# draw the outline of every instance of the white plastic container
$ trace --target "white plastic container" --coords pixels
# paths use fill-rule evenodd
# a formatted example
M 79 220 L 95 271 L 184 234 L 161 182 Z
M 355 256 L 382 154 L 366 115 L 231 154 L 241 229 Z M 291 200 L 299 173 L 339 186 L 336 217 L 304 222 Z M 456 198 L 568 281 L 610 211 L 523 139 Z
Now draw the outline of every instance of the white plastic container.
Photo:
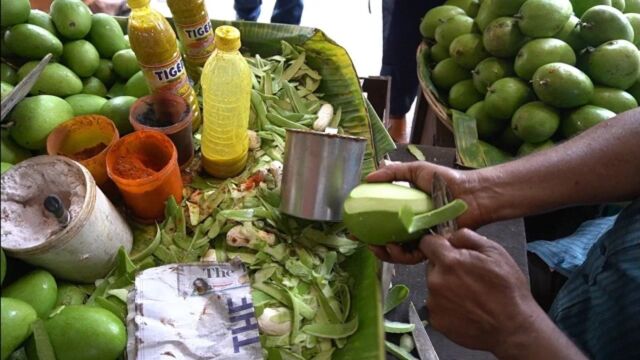
M 90 283 L 104 276 L 112 269 L 118 249 L 122 246 L 128 252 L 132 249 L 133 235 L 125 220 L 97 186 L 90 172 L 79 163 L 61 156 L 39 156 L 21 162 L 1 176 L 2 247 L 8 255 L 21 259 L 26 262 L 46 269 L 59 278 L 71 281 Z M 71 216 L 67 227 L 61 226 L 56 217 L 43 208 L 44 199 L 50 195 L 57 195 Z

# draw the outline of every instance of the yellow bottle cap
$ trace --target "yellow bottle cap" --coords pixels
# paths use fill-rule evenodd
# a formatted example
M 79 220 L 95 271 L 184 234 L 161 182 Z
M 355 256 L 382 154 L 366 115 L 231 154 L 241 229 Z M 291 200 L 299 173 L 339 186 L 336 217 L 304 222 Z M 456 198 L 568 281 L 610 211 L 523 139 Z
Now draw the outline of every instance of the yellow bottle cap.
M 239 49 L 241 45 L 240 36 L 240 31 L 236 28 L 232 26 L 224 25 L 219 27 L 215 31 L 215 47 L 223 51 L 234 51 Z
M 150 0 L 127 0 L 127 2 L 130 8 L 135 9 L 133 8 L 138 8 L 146 6 L 150 3 Z

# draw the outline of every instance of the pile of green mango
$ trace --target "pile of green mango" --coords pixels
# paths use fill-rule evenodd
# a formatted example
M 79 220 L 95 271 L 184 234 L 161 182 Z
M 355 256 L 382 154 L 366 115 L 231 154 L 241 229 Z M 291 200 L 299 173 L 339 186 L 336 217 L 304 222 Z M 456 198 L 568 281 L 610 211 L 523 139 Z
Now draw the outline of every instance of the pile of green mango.
M 21 80 L 49 53 L 53 54 L 53 60 L 47 65 L 27 97 L 15 106 L 9 116 L 9 121 L 15 125 L 9 130 L 3 130 L 1 138 L 2 172 L 20 161 L 45 150 L 47 136 L 57 126 L 75 116 L 94 114 L 104 115 L 114 121 L 121 136 L 133 130 L 128 119 L 129 109 L 137 98 L 149 94 L 149 88 L 121 26 L 115 18 L 106 14 L 93 14 L 81 0 L 54 0 L 48 13 L 30 8 L 29 0 L 0 0 L 0 16 L 2 62 L 0 66 L 0 97 L 5 98 L 17 83 Z
M 439 98 L 451 108 L 463 112 L 476 120 L 478 136 L 484 151 L 491 151 L 507 159 L 548 148 L 620 113 L 637 107 L 640 100 L 640 0 L 447 0 L 443 6 L 436 7 L 425 14 L 419 28 L 430 50 L 422 52 L 423 61 L 439 94 Z
M 34 269 L 3 287 L 0 302 L 0 323 L 1 339 L 0 360 L 15 358 L 39 359 L 48 358 L 47 351 L 52 352 L 56 359 L 114 360 L 120 357 L 126 345 L 126 331 L 125 326 L 120 317 L 100 306 L 87 304 L 87 291 L 81 286 L 66 283 L 58 284 L 50 273 L 41 269 Z M 2 273 L 1 280 L 4 281 L 7 263 L 4 253 L 0 249 Z

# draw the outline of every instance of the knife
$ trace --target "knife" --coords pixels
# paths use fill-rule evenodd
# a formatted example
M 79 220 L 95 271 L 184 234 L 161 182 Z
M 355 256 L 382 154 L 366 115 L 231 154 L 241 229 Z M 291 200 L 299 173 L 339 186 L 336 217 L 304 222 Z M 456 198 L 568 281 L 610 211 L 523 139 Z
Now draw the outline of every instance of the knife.
M 40 75 L 52 57 L 52 54 L 47 54 L 31 72 L 23 79 L 20 82 L 5 99 L 3 99 L 0 105 L 0 123 L 4 123 L 6 117 L 16 104 L 22 100 L 30 91 L 37 81 Z
M 440 208 L 452 201 L 452 195 L 445 181 L 438 173 L 434 173 L 432 181 L 432 189 L 431 194 L 435 209 Z M 457 223 L 455 219 L 452 219 L 436 225 L 436 233 L 446 238 L 453 234 L 457 229 Z
M 421 360 L 439 360 L 438 356 L 433 346 L 422 322 L 412 301 L 409 305 L 409 319 L 410 323 L 415 325 L 414 330 L 412 330 L 412 334 L 415 342 L 417 351 Z

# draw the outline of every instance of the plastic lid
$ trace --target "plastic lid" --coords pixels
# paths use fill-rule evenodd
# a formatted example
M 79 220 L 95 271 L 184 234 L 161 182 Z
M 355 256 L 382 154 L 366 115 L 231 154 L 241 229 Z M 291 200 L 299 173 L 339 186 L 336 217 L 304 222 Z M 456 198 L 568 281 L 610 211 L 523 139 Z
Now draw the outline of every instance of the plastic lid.
M 150 3 L 150 0 L 127 0 L 127 2 L 130 8 L 135 9 L 133 8 L 138 8 L 146 6 Z
M 225 51 L 234 51 L 239 49 L 241 45 L 240 36 L 240 31 L 236 28 L 232 26 L 225 25 L 218 27 L 215 31 L 215 44 L 216 48 Z

